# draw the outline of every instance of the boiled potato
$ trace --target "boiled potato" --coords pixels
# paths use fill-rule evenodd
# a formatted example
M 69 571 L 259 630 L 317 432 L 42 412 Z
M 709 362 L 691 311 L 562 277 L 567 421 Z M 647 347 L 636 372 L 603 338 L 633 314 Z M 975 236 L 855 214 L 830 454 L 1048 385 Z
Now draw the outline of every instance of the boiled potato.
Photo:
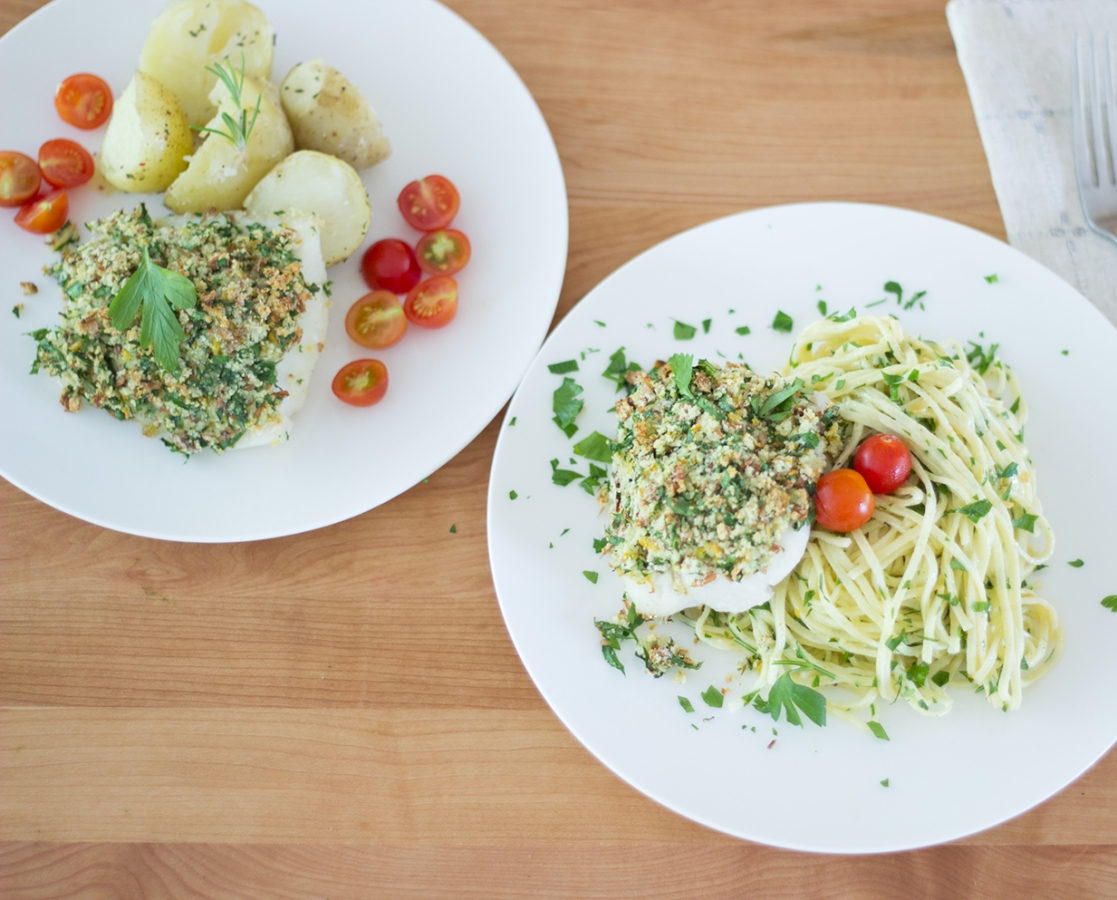
M 387 158 L 391 151 L 378 117 L 356 87 L 336 70 L 317 59 L 295 66 L 282 84 L 281 99 L 293 131 L 296 148 L 320 151 L 338 157 L 357 169 L 367 168 Z
M 302 150 L 294 153 L 281 162 L 258 183 L 246 200 L 245 207 L 251 215 L 262 216 L 272 213 L 301 211 L 315 214 L 321 221 L 320 237 L 322 254 L 327 266 L 345 259 L 359 247 L 367 234 L 371 221 L 372 211 L 366 190 L 358 174 L 347 162 L 317 151 Z
M 214 115 L 214 105 L 209 98 L 217 79 L 206 67 L 217 62 L 231 64 L 239 72 L 243 63 L 245 74 L 267 80 L 270 76 L 273 54 L 274 32 L 264 13 L 245 0 L 172 0 L 155 20 L 141 52 L 139 69 L 159 80 L 175 94 L 185 110 L 191 125 L 202 126 Z
M 241 109 L 248 110 L 248 123 L 252 123 L 256 100 L 260 98 L 259 112 L 243 149 L 224 134 L 207 133 L 204 142 L 189 161 L 188 167 L 166 190 L 164 204 L 174 212 L 203 212 L 211 209 L 224 210 L 240 208 L 252 188 L 282 159 L 293 151 L 293 140 L 291 131 L 280 105 L 277 89 L 268 82 L 250 76 L 245 78 L 239 107 L 234 101 L 227 87 L 219 81 L 210 95 L 219 112 L 205 127 L 228 133 L 228 127 L 220 115 L 225 112 L 239 122 Z
M 123 191 L 146 193 L 165 190 L 187 166 L 187 158 L 193 149 L 193 138 L 186 115 L 174 95 L 157 80 L 138 70 L 119 99 L 115 101 L 112 114 L 99 154 L 99 166 L 104 177 L 113 186 Z

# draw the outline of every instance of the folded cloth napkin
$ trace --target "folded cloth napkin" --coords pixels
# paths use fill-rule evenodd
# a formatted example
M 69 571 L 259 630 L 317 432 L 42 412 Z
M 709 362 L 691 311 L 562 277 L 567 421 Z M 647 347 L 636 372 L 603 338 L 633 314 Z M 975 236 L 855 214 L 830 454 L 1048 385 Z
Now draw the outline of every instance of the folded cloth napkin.
M 1080 204 L 1074 165 L 1072 114 L 1074 50 L 1075 35 L 1110 33 L 1117 44 L 1117 0 L 949 0 L 946 13 L 972 103 L 1010 244 L 1051 269 L 1083 294 L 1117 325 L 1117 244 L 1089 230 Z

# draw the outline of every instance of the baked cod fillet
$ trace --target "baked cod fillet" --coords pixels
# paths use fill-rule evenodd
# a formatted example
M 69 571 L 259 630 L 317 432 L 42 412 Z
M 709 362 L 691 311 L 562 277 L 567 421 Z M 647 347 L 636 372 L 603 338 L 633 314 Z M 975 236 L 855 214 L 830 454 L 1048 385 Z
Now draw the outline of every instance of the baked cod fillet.
M 67 301 L 56 327 L 34 333 L 39 342 L 32 372 L 42 369 L 60 380 L 62 407 L 74 412 L 87 402 L 123 420 L 136 419 L 146 435 L 161 438 L 172 450 L 188 455 L 208 448 L 217 451 L 278 443 L 290 437 L 293 416 L 305 403 L 311 374 L 323 348 L 327 324 L 326 277 L 315 219 L 308 217 L 251 217 L 234 212 L 152 219 L 143 204 L 131 213 L 122 211 L 90 225 L 91 240 L 62 247 L 60 260 L 46 271 L 61 285 Z M 141 262 L 145 246 L 154 263 L 191 279 L 198 296 L 194 308 L 174 311 L 185 335 L 179 346 L 179 371 L 171 374 L 156 361 L 151 346 L 141 346 L 141 315 L 122 332 L 114 328 L 107 308 Z

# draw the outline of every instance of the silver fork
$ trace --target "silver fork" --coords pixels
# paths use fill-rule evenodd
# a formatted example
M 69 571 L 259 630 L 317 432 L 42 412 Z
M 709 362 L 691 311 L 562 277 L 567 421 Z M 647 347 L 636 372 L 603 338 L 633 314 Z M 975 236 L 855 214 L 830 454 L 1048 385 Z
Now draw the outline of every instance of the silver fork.
M 1117 242 L 1117 91 L 1114 74 L 1112 41 L 1107 33 L 1100 36 L 1100 53 L 1095 53 L 1095 35 L 1091 33 L 1084 39 L 1076 35 L 1073 110 L 1075 162 L 1079 194 L 1087 222 L 1094 231 Z

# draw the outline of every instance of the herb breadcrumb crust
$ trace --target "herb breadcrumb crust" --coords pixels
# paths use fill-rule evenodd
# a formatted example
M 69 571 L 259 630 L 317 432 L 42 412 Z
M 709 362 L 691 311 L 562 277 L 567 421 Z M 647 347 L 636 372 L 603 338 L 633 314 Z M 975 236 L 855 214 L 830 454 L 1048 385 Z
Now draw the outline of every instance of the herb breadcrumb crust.
M 32 372 L 44 370 L 62 382 L 62 407 L 75 412 L 85 401 L 123 420 L 137 419 L 147 436 L 159 436 L 170 449 L 188 455 L 209 448 L 219 453 L 232 447 L 275 442 L 287 438 L 291 416 L 305 400 L 310 372 L 321 351 L 326 322 L 325 279 L 315 222 L 293 218 L 269 221 L 228 213 L 154 220 L 142 204 L 132 212 L 121 211 L 88 226 L 93 237 L 83 244 L 72 242 L 60 248 L 61 260 L 45 270 L 59 283 L 67 298 L 58 326 L 33 333 L 39 342 Z M 144 248 L 156 264 L 191 279 L 198 295 L 195 307 L 174 312 L 184 332 L 177 373 L 168 371 L 156 361 L 151 347 L 140 346 L 140 317 L 122 332 L 114 328 L 107 308 L 142 262 Z
M 802 380 L 759 375 L 743 364 L 729 363 L 720 368 L 704 360 L 691 370 L 689 356 L 677 356 L 650 371 L 629 372 L 627 378 L 634 390 L 616 404 L 618 428 L 605 500 L 610 519 L 605 528 L 610 564 L 619 574 L 646 581 L 657 575 L 668 575 L 680 592 L 715 581 L 719 573 L 735 583 L 765 570 L 779 552 L 781 536 L 808 526 L 813 516 L 813 486 L 843 445 L 837 408 L 805 389 Z

